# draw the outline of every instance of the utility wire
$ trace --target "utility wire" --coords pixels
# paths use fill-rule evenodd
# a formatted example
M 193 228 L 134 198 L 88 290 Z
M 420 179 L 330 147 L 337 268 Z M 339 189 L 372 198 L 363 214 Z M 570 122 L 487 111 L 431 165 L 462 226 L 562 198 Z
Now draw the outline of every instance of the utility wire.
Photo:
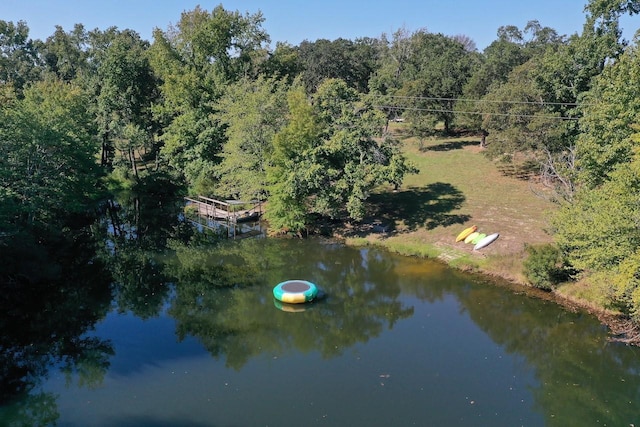
M 416 96 L 383 95 L 373 94 L 369 95 L 378 98 L 404 99 L 409 100 L 441 101 L 467 102 L 482 103 L 493 103 L 514 104 L 537 105 L 546 106 L 544 105 L 563 106 L 587 106 L 591 104 L 585 104 L 574 102 L 560 102 L 538 101 L 527 101 L 505 100 L 491 100 L 481 99 L 459 98 L 436 97 Z
M 426 112 L 439 113 L 468 114 L 473 115 L 486 115 L 490 116 L 513 117 L 511 116 L 526 118 L 541 118 L 559 120 L 580 120 L 576 117 L 562 116 L 556 116 L 533 114 L 503 113 L 491 113 L 475 111 L 461 111 L 441 109 L 434 109 L 414 107 L 404 107 L 392 105 L 374 105 L 375 108 L 402 110 L 422 111 Z

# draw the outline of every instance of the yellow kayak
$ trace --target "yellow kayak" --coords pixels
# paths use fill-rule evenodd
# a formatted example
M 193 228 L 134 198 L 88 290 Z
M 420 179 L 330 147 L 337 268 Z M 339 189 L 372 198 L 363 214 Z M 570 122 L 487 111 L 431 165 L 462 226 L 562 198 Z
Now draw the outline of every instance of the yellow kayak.
M 469 235 L 477 230 L 477 226 L 475 225 L 472 226 L 465 229 L 457 236 L 456 241 L 457 242 L 461 241 L 468 237 Z

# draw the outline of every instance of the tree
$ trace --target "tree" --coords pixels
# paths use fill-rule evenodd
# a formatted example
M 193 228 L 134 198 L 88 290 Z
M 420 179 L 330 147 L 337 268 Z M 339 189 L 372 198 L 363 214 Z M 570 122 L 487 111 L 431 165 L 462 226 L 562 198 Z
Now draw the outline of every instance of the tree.
M 529 160 L 533 160 L 540 165 L 540 175 L 544 183 L 554 190 L 553 198 L 571 200 L 575 191 L 577 167 L 576 162 L 576 139 L 578 135 L 577 123 L 581 113 L 578 107 L 581 98 L 591 87 L 593 78 L 601 73 L 605 64 L 620 54 L 619 34 L 615 23 L 599 29 L 594 28 L 592 19 L 588 19 L 582 35 L 573 35 L 567 40 L 557 35 L 554 30 L 542 27 L 535 21 L 528 23 L 523 34 L 514 28 L 503 30 L 503 39 L 519 40 L 523 42 L 522 53 L 527 62 L 512 70 L 507 81 L 492 84 L 487 93 L 478 104 L 483 120 L 481 127 L 490 135 L 488 154 L 495 157 L 507 152 L 509 159 L 516 153 L 525 153 Z M 475 87 L 467 86 L 468 91 L 477 91 L 483 87 L 481 83 L 484 79 L 474 80 Z M 531 32 L 531 39 L 525 42 L 524 35 Z
M 574 202 L 563 207 L 554 219 L 555 229 L 554 237 L 570 264 L 600 292 L 604 300 L 621 307 L 640 321 L 640 249 L 640 232 L 637 225 L 640 218 L 640 159 L 637 151 L 633 156 L 633 161 L 620 164 L 610 175 L 610 179 L 599 187 L 594 189 L 583 188 L 576 196 Z M 636 143 L 640 142 L 640 137 L 635 136 Z
M 97 145 L 92 133 L 91 118 L 86 109 L 87 99 L 82 91 L 76 86 L 54 80 L 36 83 L 24 91 L 24 100 L 13 100 L 11 106 L 2 110 L 3 119 L 0 125 L 0 197 L 16 210 L 9 215 L 5 212 L 5 219 L 10 221 L 9 226 L 37 226 L 47 229 L 54 229 L 71 214 L 85 212 L 97 190 L 98 179 L 100 171 L 95 162 Z
M 579 123 L 580 135 L 577 140 L 578 191 L 572 203 L 564 205 L 554 220 L 555 238 L 571 265 L 590 281 L 608 300 L 621 305 L 639 321 L 640 317 L 640 283 L 637 279 L 640 275 L 640 254 L 637 248 L 640 243 L 640 233 L 637 226 L 640 216 L 640 199 L 640 163 L 638 149 L 640 141 L 640 103 L 631 88 L 639 86 L 640 60 L 637 46 L 632 46 L 615 62 L 605 67 L 604 72 L 594 80 L 593 88 L 584 96 L 583 116 Z
M 103 148 L 103 161 L 107 167 L 112 165 L 108 153 L 113 148 L 120 153 L 114 164 L 130 172 L 130 176 L 138 179 L 138 162 L 142 153 L 148 149 L 153 150 L 153 128 L 151 106 L 157 97 L 157 86 L 147 55 L 148 43 L 140 38 L 138 34 L 128 29 L 114 35 L 107 48 L 97 70 L 97 75 L 99 82 L 99 92 L 97 96 L 98 121 L 103 141 L 107 146 Z
M 489 132 L 491 139 L 491 144 L 488 148 L 488 154 L 495 156 L 506 154 L 510 156 L 517 152 L 537 151 L 543 144 L 561 136 L 556 127 L 558 116 L 550 113 L 545 100 L 545 95 L 536 84 L 534 76 L 536 65 L 535 61 L 531 60 L 512 71 L 504 84 L 496 86 L 483 98 L 481 106 L 483 117 L 482 127 Z
M 488 129 L 483 128 L 483 113 L 488 109 L 492 108 L 484 103 L 493 101 L 484 100 L 483 97 L 508 81 L 511 72 L 531 59 L 544 55 L 548 48 L 563 45 L 564 37 L 560 36 L 551 28 L 541 26 L 539 22 L 534 20 L 528 22 L 522 30 L 512 25 L 500 27 L 497 32 L 498 38 L 487 47 L 477 61 L 479 63 L 463 89 L 463 99 L 455 104 L 456 118 L 458 124 L 482 134 L 484 139 L 488 134 Z
M 24 87 L 29 83 L 40 79 L 40 72 L 38 54 L 37 43 L 28 38 L 29 30 L 27 25 L 23 20 L 16 23 L 0 20 L 0 85 L 10 85 L 16 92 L 20 96 Z
M 154 106 L 154 117 L 161 125 L 163 132 L 159 138 L 162 145 L 160 156 L 178 180 L 184 180 L 193 192 L 207 193 L 210 186 L 207 181 L 212 180 L 211 167 L 223 141 L 223 130 L 215 123 L 211 121 L 213 110 L 212 97 L 219 97 L 222 89 L 210 77 L 200 76 L 186 64 L 183 69 L 182 60 L 167 47 L 166 57 L 160 60 L 155 57 L 152 59 L 154 70 L 161 79 L 162 102 Z M 159 49 L 157 39 L 152 49 Z M 159 66 L 158 61 L 167 62 Z
M 488 46 L 481 55 L 476 55 L 478 64 L 463 89 L 463 99 L 456 103 L 455 107 L 456 113 L 456 122 L 472 130 L 482 132 L 482 115 L 477 113 L 481 108 L 481 99 L 494 87 L 506 82 L 512 70 L 516 67 L 523 64 L 528 59 L 522 45 L 504 38 L 499 38 Z
M 590 188 L 596 188 L 608 179 L 608 175 L 620 164 L 627 163 L 632 157 L 635 144 L 632 138 L 634 131 L 630 125 L 640 123 L 640 99 L 628 88 L 640 85 L 640 55 L 637 47 L 632 47 L 614 64 L 606 68 L 600 77 L 598 77 L 593 88 L 584 98 L 583 117 L 579 123 L 580 133 L 577 149 L 580 182 Z
M 268 41 L 268 37 L 260 26 L 264 19 L 261 14 L 243 16 L 237 12 L 228 12 L 220 4 L 210 13 L 198 7 L 192 11 L 183 13 L 177 25 L 164 32 L 158 29 L 154 30 L 154 40 L 151 50 L 151 63 L 161 82 L 162 103 L 157 105 L 154 110 L 156 119 L 163 124 L 164 132 L 161 138 L 163 145 L 161 154 L 177 176 L 186 179 L 191 191 L 205 194 L 213 191 L 215 176 L 213 169 L 224 141 L 224 127 L 213 120 L 213 115 L 217 110 L 216 103 L 224 93 L 226 86 L 246 75 L 251 76 L 257 70 L 256 53 L 263 54 L 262 44 Z
M 275 137 L 273 158 L 268 173 L 270 195 L 266 214 L 271 226 L 277 230 L 284 229 L 300 232 L 304 229 L 311 213 L 333 218 L 345 216 L 355 220 L 362 220 L 366 211 L 365 203 L 373 188 L 386 183 L 400 185 L 405 174 L 413 170 L 401 154 L 397 142 L 382 133 L 386 119 L 382 113 L 366 102 L 362 102 L 357 92 L 341 80 L 331 79 L 326 81 L 319 87 L 311 106 L 300 89 L 294 89 L 289 96 L 289 122 Z
M 53 74 L 59 79 L 65 81 L 70 82 L 79 77 L 80 73 L 86 72 L 88 65 L 87 60 L 88 56 L 87 45 L 89 36 L 81 24 L 76 24 L 71 32 L 66 33 L 61 26 L 57 26 L 53 35 L 47 38 L 40 50 L 43 60 L 45 71 Z
M 221 161 L 214 169 L 218 179 L 215 194 L 230 198 L 243 200 L 264 199 L 267 193 L 266 184 L 266 171 L 273 152 L 274 136 L 285 124 L 287 112 L 286 94 L 288 86 L 285 81 L 269 78 L 260 77 L 256 80 L 244 79 L 228 87 L 227 91 L 218 104 L 220 111 L 217 116 L 226 129 L 227 140 L 220 154 Z
M 19 188 L 14 188 L 13 184 L 17 166 L 10 164 L 8 157 L 0 159 L 0 236 L 7 235 L 13 235 L 17 230 L 19 225 L 18 222 L 21 210 L 20 205 Z M 16 144 L 12 141 L 13 137 L 9 124 L 17 104 L 17 100 L 13 88 L 0 85 L 0 153 L 8 156 L 11 151 Z
M 390 51 L 391 55 L 384 55 L 386 64 L 381 65 L 382 70 L 371 83 L 378 93 L 394 100 L 394 104 L 406 109 L 404 115 L 417 122 L 420 116 L 432 116 L 436 122 L 443 122 L 445 132 L 450 132 L 454 117 L 453 108 L 457 99 L 462 95 L 462 91 L 475 66 L 474 58 L 464 45 L 453 39 L 440 34 L 433 34 L 423 30 L 413 33 L 407 40 L 399 33 L 394 47 Z M 407 58 L 400 61 L 396 58 Z
M 303 82 L 308 93 L 314 93 L 325 79 L 341 79 L 350 87 L 362 93 L 367 90 L 369 79 L 374 70 L 377 53 L 377 41 L 369 38 L 358 39 L 354 42 L 343 38 L 339 38 L 333 41 L 325 39 L 320 39 L 314 42 L 304 41 L 298 46 L 298 57 L 301 65 Z
M 539 56 L 545 53 L 550 46 L 554 46 L 563 45 L 566 41 L 566 36 L 561 36 L 553 29 L 549 27 L 543 27 L 536 19 L 531 21 L 528 21 L 524 29 L 524 34 L 529 34 L 529 40 L 526 40 L 524 46 L 529 57 Z
M 577 174 L 579 169 L 576 159 L 579 155 L 576 150 L 577 140 L 581 134 L 578 126 L 582 111 L 579 105 L 585 101 L 584 96 L 591 88 L 595 78 L 603 72 L 606 63 L 620 56 L 623 46 L 618 42 L 619 34 L 615 27 L 610 31 L 595 31 L 588 23 L 580 36 L 572 36 L 568 42 L 546 51 L 536 67 L 534 76 L 536 84 L 544 95 L 544 99 L 548 102 L 547 110 L 556 115 L 569 119 L 557 122 L 555 127 L 561 136 L 553 140 L 549 140 L 541 146 L 544 155 L 541 162 L 543 182 L 554 188 L 556 194 L 570 201 L 573 196 L 577 183 Z
M 313 109 L 306 99 L 304 89 L 298 86 L 291 89 L 287 95 L 288 109 L 288 117 L 287 124 L 275 135 L 272 160 L 267 168 L 267 175 L 269 194 L 269 201 L 265 214 L 271 228 L 275 230 L 289 230 L 300 233 L 306 228 L 308 209 L 306 205 L 306 199 L 310 189 L 305 186 L 306 180 L 299 179 L 300 175 L 312 174 L 305 163 L 307 154 L 319 141 L 320 127 L 313 113 Z
M 345 82 L 360 93 L 367 93 L 369 89 L 369 81 L 376 70 L 378 65 L 382 47 L 379 39 L 367 37 L 355 39 L 353 48 L 350 52 L 352 67 L 354 68 L 352 72 L 352 79 Z
M 378 45 L 379 52 L 377 56 L 378 62 L 374 72 L 368 81 L 370 98 L 381 110 L 385 112 L 387 119 L 394 119 L 401 115 L 403 110 L 396 94 L 399 90 L 402 84 L 401 76 L 408 65 L 409 60 L 412 54 L 412 48 L 410 38 L 410 33 L 406 28 L 402 28 L 393 33 L 391 41 L 383 34 Z
M 588 4 L 585 6 L 585 10 L 589 15 L 589 19 L 594 21 L 599 21 L 606 24 L 610 22 L 617 21 L 622 14 L 627 14 L 632 15 L 640 13 L 640 1 L 636 0 L 589 0 Z
M 578 115 L 573 111 L 577 105 L 575 100 L 553 101 L 553 95 L 548 93 L 539 81 L 539 76 L 544 66 L 540 65 L 541 58 L 533 58 L 512 71 L 507 82 L 498 86 L 494 86 L 479 104 L 483 115 L 481 128 L 485 130 L 488 136 L 487 155 L 514 164 L 516 168 L 529 168 L 537 166 L 537 171 L 542 183 L 552 190 L 546 197 L 556 201 L 563 200 L 571 200 L 575 191 L 575 177 L 576 173 L 575 156 L 575 131 Z
M 259 71 L 262 75 L 279 79 L 286 79 L 290 84 L 302 71 L 302 65 L 299 59 L 299 50 L 295 47 L 287 43 L 281 42 L 277 42 L 275 50 L 271 52 L 267 60 L 260 65 Z
M 470 52 L 474 52 L 477 51 L 477 47 L 474 40 L 468 36 L 464 34 L 458 34 L 454 36 L 453 35 L 453 39 L 463 45 L 466 51 Z
M 54 72 L 58 78 L 67 78 L 59 73 L 58 63 L 62 62 L 66 68 L 70 57 L 75 57 L 77 53 L 72 53 L 76 43 L 83 43 L 77 47 L 83 49 L 84 63 L 82 67 L 78 65 L 73 66 L 75 77 L 73 81 L 86 92 L 89 102 L 88 106 L 94 118 L 101 143 L 100 165 L 108 169 L 112 169 L 115 156 L 115 150 L 113 138 L 109 125 L 110 121 L 110 111 L 105 110 L 105 104 L 100 105 L 99 101 L 103 87 L 102 77 L 100 69 L 107 56 L 108 49 L 121 32 L 115 27 L 111 27 L 103 31 L 96 29 L 83 34 L 81 26 L 75 26 L 73 34 L 67 35 L 61 31 L 55 33 L 53 37 L 48 39 L 44 49 L 50 61 L 47 65 L 49 72 Z M 55 59 L 56 65 L 52 64 Z

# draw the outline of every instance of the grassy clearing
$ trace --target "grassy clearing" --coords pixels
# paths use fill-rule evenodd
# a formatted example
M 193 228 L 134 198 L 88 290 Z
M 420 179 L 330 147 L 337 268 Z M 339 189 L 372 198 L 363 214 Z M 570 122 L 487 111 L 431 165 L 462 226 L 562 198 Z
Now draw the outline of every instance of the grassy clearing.
M 437 257 L 456 267 L 479 270 L 518 282 L 525 282 L 521 272 L 525 245 L 548 242 L 552 239 L 546 232 L 548 214 L 556 207 L 551 203 L 535 195 L 531 188 L 537 184 L 519 176 L 519 172 L 508 166 L 493 162 L 483 155 L 479 138 L 471 137 L 434 139 L 420 143 L 412 138 L 404 138 L 404 151 L 409 160 L 419 169 L 419 173 L 407 177 L 402 187 L 395 192 L 388 188 L 382 189 L 371 197 L 374 208 L 369 219 L 382 225 L 378 230 L 388 231 L 367 233 L 347 239 L 349 243 L 382 245 L 392 251 L 407 255 Z M 488 234 L 500 232 L 499 239 L 480 251 L 473 251 L 473 245 L 455 242 L 455 238 L 461 230 L 472 225 L 477 225 L 480 232 Z M 395 124 L 395 131 L 402 138 L 402 124 Z

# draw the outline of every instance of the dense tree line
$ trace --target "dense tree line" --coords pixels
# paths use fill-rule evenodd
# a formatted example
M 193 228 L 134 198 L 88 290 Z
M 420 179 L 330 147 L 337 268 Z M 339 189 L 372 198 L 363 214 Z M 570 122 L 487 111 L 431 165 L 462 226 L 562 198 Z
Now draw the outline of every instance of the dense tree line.
M 492 158 L 538 165 L 540 179 L 551 188 L 560 208 L 553 227 L 562 261 L 576 277 L 592 279 L 611 302 L 640 317 L 640 261 L 637 193 L 640 186 L 638 159 L 640 63 L 637 41 L 623 41 L 618 21 L 621 15 L 640 13 L 639 0 L 590 0 L 585 7 L 585 22 L 581 34 L 562 35 L 534 20 L 521 29 L 510 25 L 498 28 L 496 40 L 480 53 L 469 38 L 403 29 L 374 38 L 305 41 L 296 46 L 278 42 L 272 49 L 260 13 L 242 14 L 217 7 L 210 11 L 199 8 L 184 12 L 175 26 L 155 30 L 152 41 L 143 40 L 135 31 L 112 29 L 87 31 L 80 23 L 67 33 L 60 27 L 44 41 L 29 39 L 27 22 L 0 22 L 0 237 L 3 246 L 26 230 L 64 230 L 70 219 L 90 213 L 108 185 L 140 185 L 151 180 L 176 183 L 189 193 L 240 199 L 269 199 L 267 217 L 272 227 L 300 232 L 309 224 L 312 215 L 360 220 L 366 213 L 366 202 L 373 189 L 384 184 L 399 186 L 412 167 L 403 156 L 400 143 L 387 132 L 387 121 L 403 117 L 412 136 L 421 140 L 438 132 L 454 133 L 460 130 L 475 132 Z

